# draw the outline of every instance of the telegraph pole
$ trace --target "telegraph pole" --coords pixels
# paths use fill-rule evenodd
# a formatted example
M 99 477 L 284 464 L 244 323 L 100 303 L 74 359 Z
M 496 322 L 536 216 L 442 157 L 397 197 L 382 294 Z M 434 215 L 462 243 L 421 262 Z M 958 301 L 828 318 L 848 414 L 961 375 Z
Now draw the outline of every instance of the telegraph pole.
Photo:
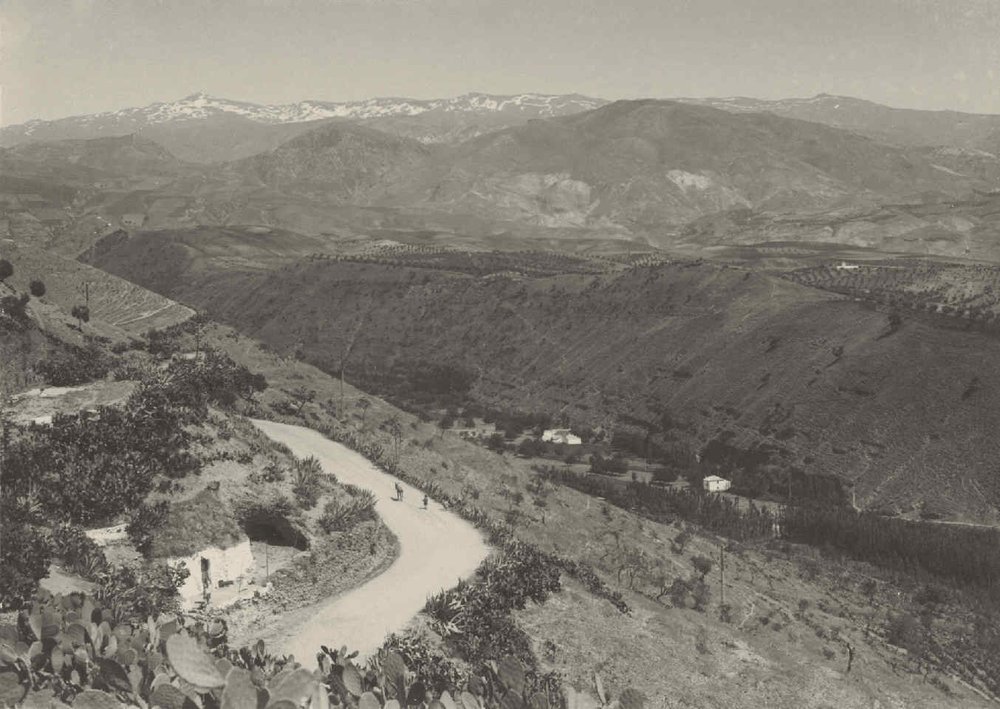
M 720 577 L 721 599 L 721 605 L 725 605 L 725 545 L 724 543 L 720 545 Z

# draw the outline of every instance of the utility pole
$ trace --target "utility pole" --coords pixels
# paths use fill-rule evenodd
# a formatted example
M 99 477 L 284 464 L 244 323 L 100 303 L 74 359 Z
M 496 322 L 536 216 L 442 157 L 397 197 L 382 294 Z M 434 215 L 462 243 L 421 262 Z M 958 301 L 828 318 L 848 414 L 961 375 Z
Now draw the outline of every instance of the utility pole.
M 89 293 L 90 289 L 91 281 L 83 281 L 81 290 L 84 296 L 85 304 L 89 309 Z
M 725 545 L 724 543 L 720 545 L 720 577 L 721 599 L 721 605 L 725 605 Z

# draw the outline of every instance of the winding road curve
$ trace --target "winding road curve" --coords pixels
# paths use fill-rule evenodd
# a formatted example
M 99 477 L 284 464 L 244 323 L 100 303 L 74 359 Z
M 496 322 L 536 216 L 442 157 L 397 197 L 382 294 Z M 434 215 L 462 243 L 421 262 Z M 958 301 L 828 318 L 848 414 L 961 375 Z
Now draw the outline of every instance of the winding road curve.
M 299 458 L 314 456 L 328 473 L 334 474 L 339 481 L 371 490 L 377 496 L 376 510 L 386 526 L 399 540 L 400 554 L 388 569 L 361 586 L 334 597 L 318 607 L 309 622 L 296 629 L 280 647 L 281 652 L 294 655 L 301 661 L 311 659 L 323 644 L 339 647 L 343 644 L 365 656 L 375 652 L 387 634 L 401 630 L 423 607 L 428 596 L 456 584 L 459 579 L 471 576 L 489 550 L 480 533 L 469 523 L 431 500 L 427 510 L 422 509 L 422 492 L 379 470 L 361 455 L 307 428 L 254 419 L 257 428 L 274 440 L 285 445 Z M 404 487 L 403 501 L 394 501 L 394 486 L 398 481 Z

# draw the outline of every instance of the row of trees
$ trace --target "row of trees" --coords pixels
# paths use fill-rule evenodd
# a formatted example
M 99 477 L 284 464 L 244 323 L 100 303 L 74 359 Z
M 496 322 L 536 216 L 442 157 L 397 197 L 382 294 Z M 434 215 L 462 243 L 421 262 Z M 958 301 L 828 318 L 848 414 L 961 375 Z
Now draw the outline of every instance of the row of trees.
M 546 479 L 604 499 L 620 507 L 631 510 L 661 521 L 669 521 L 676 517 L 691 522 L 735 540 L 744 541 L 772 537 L 779 528 L 779 516 L 749 501 L 745 507 L 731 498 L 705 494 L 699 486 L 680 489 L 658 487 L 639 482 L 621 482 L 593 476 L 585 476 L 552 467 L 542 469 L 541 473 Z
M 544 478 L 605 499 L 614 504 L 660 520 L 677 517 L 737 541 L 746 541 L 779 536 L 791 541 L 834 550 L 854 558 L 919 578 L 944 580 L 958 587 L 981 589 L 995 603 L 1000 604 L 1000 532 L 994 528 L 938 524 L 901 520 L 837 505 L 785 505 L 776 513 L 748 502 L 744 504 L 729 498 L 705 493 L 699 488 L 667 489 L 640 483 L 627 483 L 576 474 L 551 467 L 542 469 Z
M 916 522 L 881 516 L 871 512 L 856 512 L 848 507 L 785 507 L 781 525 L 784 536 L 789 540 L 835 549 L 856 559 L 870 562 L 882 567 L 921 577 L 935 577 L 962 587 L 973 587 L 985 590 L 996 602 L 1000 601 L 1000 532 L 992 528 Z

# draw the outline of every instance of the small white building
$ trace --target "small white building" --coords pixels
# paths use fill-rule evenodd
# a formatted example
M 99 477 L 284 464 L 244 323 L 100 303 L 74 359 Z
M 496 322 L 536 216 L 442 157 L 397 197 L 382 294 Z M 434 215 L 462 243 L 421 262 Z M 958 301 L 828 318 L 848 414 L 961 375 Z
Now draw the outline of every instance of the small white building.
M 221 604 L 212 602 L 213 591 L 224 585 L 234 584 L 244 588 L 252 583 L 255 567 L 249 538 L 244 537 L 232 546 L 224 547 L 206 547 L 186 557 L 167 558 L 166 562 L 173 565 L 181 562 L 190 572 L 178 592 L 184 607 L 192 607 L 203 601 L 216 606 Z
M 153 558 L 171 564 L 182 564 L 189 573 L 178 592 L 183 606 L 190 608 L 202 602 L 218 607 L 236 599 L 239 594 L 254 582 L 255 566 L 250 540 L 246 534 L 237 524 L 215 490 L 210 488 L 203 490 L 192 498 L 171 504 L 165 524 L 154 533 L 150 552 Z
M 582 439 L 578 436 L 572 434 L 570 429 L 550 429 L 543 432 L 542 441 L 569 445 L 582 445 Z
M 704 477 L 703 482 L 704 490 L 711 492 L 720 492 L 729 490 L 731 486 L 731 482 L 728 480 L 714 475 Z

